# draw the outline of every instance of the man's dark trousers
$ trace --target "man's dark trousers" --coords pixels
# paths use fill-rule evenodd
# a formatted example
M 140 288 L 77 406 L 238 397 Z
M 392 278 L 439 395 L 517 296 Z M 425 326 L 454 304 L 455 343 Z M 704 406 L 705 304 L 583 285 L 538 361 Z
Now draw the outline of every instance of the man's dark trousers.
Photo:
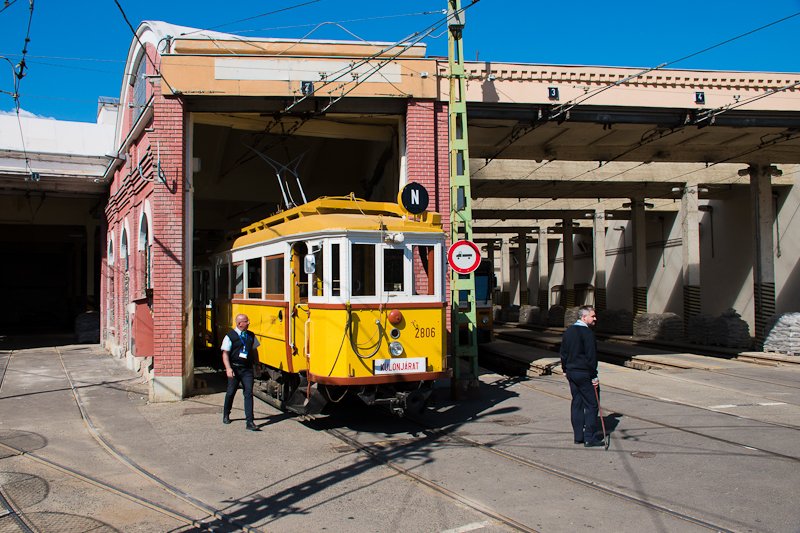
M 598 412 L 598 404 L 592 381 L 592 375 L 589 371 L 571 370 L 567 375 L 572 396 L 571 409 L 571 421 L 574 433 L 574 441 L 579 442 L 593 442 L 597 440 L 596 431 Z
M 239 384 L 242 388 L 244 397 L 244 406 L 246 422 L 250 424 L 254 423 L 253 408 L 253 396 L 254 372 L 252 367 L 248 367 L 237 365 L 231 365 L 234 374 L 234 378 L 228 378 L 227 390 L 224 403 L 224 414 L 228 416 L 231 411 L 234 397 Z

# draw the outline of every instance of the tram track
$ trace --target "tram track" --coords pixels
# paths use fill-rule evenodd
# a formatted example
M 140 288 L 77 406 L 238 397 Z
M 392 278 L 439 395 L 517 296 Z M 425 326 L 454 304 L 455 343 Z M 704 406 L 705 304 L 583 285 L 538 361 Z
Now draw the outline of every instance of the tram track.
M 57 347 L 53 347 L 68 383 L 71 394 L 87 432 L 109 455 L 137 474 L 167 493 L 203 513 L 204 517 L 199 520 L 174 509 L 98 479 L 88 474 L 51 460 L 33 452 L 21 449 L 0 441 L 0 449 L 5 449 L 13 456 L 19 456 L 83 482 L 96 488 L 120 497 L 165 516 L 169 517 L 185 526 L 193 527 L 200 531 L 214 531 L 205 521 L 213 519 L 243 531 L 259 533 L 261 530 L 240 523 L 168 483 L 142 467 L 108 441 L 96 427 L 83 403 L 70 373 L 65 364 L 62 352 Z M 15 508 L 4 496 L 0 502 L 17 521 L 26 524 L 24 531 L 37 531 L 30 528 L 22 510 Z M 4 375 L 13 351 L 9 355 L 3 371 Z M 2 379 L 0 379 L 0 392 L 2 389 Z
M 678 364 L 671 364 L 668 360 L 660 359 L 656 362 L 648 360 L 646 358 L 632 362 L 629 356 L 611 352 L 598 346 L 598 356 L 605 362 L 639 370 L 695 370 L 723 376 L 795 390 L 800 390 L 800 386 L 796 386 L 755 377 L 736 374 L 713 368 L 696 368 Z M 535 339 L 504 333 L 499 333 L 498 338 L 517 344 L 530 346 L 551 351 L 554 357 L 559 357 L 554 348 L 560 342 L 560 338 L 555 337 Z M 760 365 L 743 359 L 740 363 Z M 700 357 L 714 357 L 701 354 L 691 353 Z M 788 368 L 796 370 L 793 365 Z M 715 387 L 709 384 L 703 384 L 710 386 Z
M 712 531 L 723 532 L 733 532 L 725 527 L 636 496 L 589 478 L 576 475 L 549 464 L 524 457 L 514 453 L 454 433 L 452 428 L 441 428 L 433 427 L 416 417 L 406 415 L 404 419 L 412 424 L 432 442 L 454 442 L 473 449 L 477 449 L 530 469 L 550 475 L 587 489 L 633 504 Z M 418 474 L 386 457 L 380 447 L 376 449 L 374 444 L 362 442 L 339 429 L 323 429 L 327 434 L 344 443 L 352 449 L 367 456 L 372 460 L 424 486 L 496 521 L 517 531 L 533 532 L 537 530 L 479 502 L 446 488 L 434 481 Z M 307 417 L 313 420 L 317 417 Z
M 632 414 L 616 409 L 610 409 L 606 406 L 606 411 L 616 413 L 628 418 L 652 424 L 664 428 L 705 438 L 729 445 L 743 448 L 779 458 L 800 463 L 800 457 L 792 456 L 719 437 L 688 429 Z M 678 405 L 706 410 L 717 414 L 724 415 L 789 429 L 800 431 L 800 427 L 763 421 L 740 416 L 740 415 L 704 408 L 690 404 L 674 401 L 666 401 L 660 398 L 612 386 L 603 385 L 603 389 L 615 389 L 654 401 L 672 405 Z M 571 397 L 555 393 L 530 384 L 521 380 L 520 385 L 538 392 L 567 401 L 571 401 Z

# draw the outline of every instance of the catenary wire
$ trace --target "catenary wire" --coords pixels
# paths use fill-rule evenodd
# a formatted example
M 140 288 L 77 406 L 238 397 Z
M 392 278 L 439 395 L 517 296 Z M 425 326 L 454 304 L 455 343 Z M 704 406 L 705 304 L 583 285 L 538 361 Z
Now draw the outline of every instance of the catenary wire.
M 222 27 L 248 21 L 267 16 L 295 9 L 322 1 L 320 0 L 310 0 L 302 3 L 271 11 L 248 17 L 234 21 L 224 23 L 211 27 L 197 30 L 180 34 L 180 36 L 186 36 L 205 31 L 215 30 Z

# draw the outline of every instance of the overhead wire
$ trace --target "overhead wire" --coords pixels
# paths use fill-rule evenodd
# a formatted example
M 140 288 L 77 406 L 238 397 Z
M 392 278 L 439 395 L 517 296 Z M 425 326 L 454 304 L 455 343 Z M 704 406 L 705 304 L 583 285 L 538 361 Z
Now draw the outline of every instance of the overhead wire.
M 179 36 L 186 36 L 191 35 L 205 31 L 215 30 L 222 27 L 248 21 L 267 16 L 295 9 L 322 1 L 320 0 L 311 0 L 283 8 L 267 12 L 230 22 L 224 23 L 211 27 L 183 33 Z
M 13 75 L 13 92 L 3 91 L 3 93 L 11 95 L 14 101 L 15 106 L 15 110 L 25 164 L 25 169 L 31 180 L 35 179 L 30 162 L 25 140 L 20 113 L 21 113 L 20 91 L 21 81 L 26 75 L 25 71 L 27 67 L 26 60 L 34 11 L 34 0 L 29 0 L 29 12 L 28 19 L 22 52 L 20 61 L 15 65 L 11 60 L 4 56 L 0 56 L 7 61 L 11 67 Z M 7 4 L 6 9 L 7 7 L 11 4 Z
M 119 0 L 113 0 L 122 15 L 125 22 L 131 31 L 135 39 L 142 49 L 145 56 L 153 68 L 155 73 L 161 78 L 173 94 L 178 94 L 163 75 L 155 63 L 155 59 L 151 58 L 145 46 L 141 41 L 136 31 L 129 20 L 128 17 L 120 3 Z
M 543 124 L 567 114 L 570 110 L 603 92 L 626 83 L 649 73 L 686 60 L 719 47 L 796 17 L 800 15 L 800 11 L 792 14 L 708 47 L 680 58 L 662 63 L 654 67 L 648 68 L 605 86 L 588 92 L 582 96 L 555 107 L 549 110 L 546 118 L 534 121 L 517 132 L 513 132 L 505 139 L 510 139 L 507 144 L 486 160 L 483 168 L 497 158 L 511 146 Z
M 18 0 L 6 0 L 5 5 L 1 8 L 0 9 L 0 13 L 4 12 L 7 9 L 13 5 Z

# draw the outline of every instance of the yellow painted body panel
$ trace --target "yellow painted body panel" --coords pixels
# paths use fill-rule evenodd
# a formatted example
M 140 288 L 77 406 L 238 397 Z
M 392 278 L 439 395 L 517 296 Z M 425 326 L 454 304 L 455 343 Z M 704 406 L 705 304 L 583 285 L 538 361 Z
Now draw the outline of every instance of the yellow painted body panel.
M 373 361 L 378 359 L 426 357 L 427 372 L 442 372 L 445 367 L 445 349 L 446 337 L 444 308 L 401 309 L 404 319 L 398 326 L 392 326 L 387 319 L 387 313 L 393 309 L 389 306 L 383 310 L 361 309 L 351 311 L 353 343 L 347 330 L 348 312 L 343 309 L 311 309 L 312 322 L 309 331 L 309 338 L 311 373 L 319 376 L 334 377 L 367 377 L 373 375 Z M 403 345 L 404 351 L 399 357 L 392 358 L 389 349 L 389 343 L 395 340 L 388 333 L 395 327 L 401 331 L 397 341 Z M 361 357 L 353 349 L 351 344 L 355 344 Z M 376 320 L 380 321 L 381 327 L 376 324 Z M 369 357 L 377 349 L 377 353 Z

